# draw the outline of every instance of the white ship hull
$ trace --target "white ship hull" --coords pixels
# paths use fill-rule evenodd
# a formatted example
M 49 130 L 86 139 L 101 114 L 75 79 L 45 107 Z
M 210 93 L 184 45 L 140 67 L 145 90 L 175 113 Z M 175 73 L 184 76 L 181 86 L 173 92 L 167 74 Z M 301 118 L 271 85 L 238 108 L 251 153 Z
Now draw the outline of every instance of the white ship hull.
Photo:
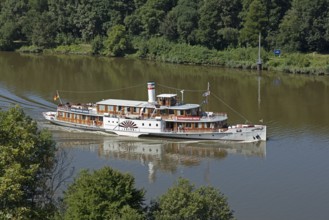
M 47 120 L 54 124 L 73 128 L 94 131 L 100 131 L 112 133 L 122 136 L 138 137 L 141 136 L 164 137 L 169 138 L 190 139 L 201 140 L 211 140 L 234 141 L 252 142 L 261 141 L 266 141 L 266 126 L 262 125 L 253 125 L 251 128 L 250 125 L 240 125 L 232 126 L 226 129 L 218 129 L 217 131 L 209 132 L 198 132 L 188 131 L 184 130 L 176 132 L 172 131 L 164 131 L 164 125 L 165 121 L 159 120 L 142 120 L 122 119 L 115 117 L 114 118 L 108 117 L 104 117 L 104 126 L 101 127 L 97 126 L 84 125 L 68 122 L 60 121 L 56 119 L 56 112 L 48 112 L 43 114 Z M 127 126 L 118 126 L 121 124 Z
M 237 132 L 237 130 L 232 128 L 222 132 L 221 131 L 215 132 L 171 132 L 153 133 L 147 134 L 150 136 L 165 137 L 185 139 L 206 140 L 213 140 L 230 141 L 253 142 L 262 141 L 266 141 L 266 129 L 265 125 L 257 128 L 247 128 Z

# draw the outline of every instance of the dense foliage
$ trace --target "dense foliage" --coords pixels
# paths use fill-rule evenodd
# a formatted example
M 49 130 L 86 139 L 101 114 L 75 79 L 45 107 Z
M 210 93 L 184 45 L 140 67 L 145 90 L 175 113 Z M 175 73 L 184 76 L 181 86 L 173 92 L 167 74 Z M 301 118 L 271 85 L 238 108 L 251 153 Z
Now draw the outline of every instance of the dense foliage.
M 64 215 L 65 219 L 139 219 L 143 218 L 143 212 L 142 208 L 144 197 L 144 191 L 136 189 L 134 186 L 134 178 L 128 174 L 123 174 L 108 167 L 104 167 L 91 173 L 86 170 L 82 170 L 78 176 L 70 186 L 65 194 L 64 201 L 66 206 L 66 210 Z
M 218 50 L 257 45 L 259 32 L 263 37 L 263 45 L 269 50 L 279 48 L 291 51 L 308 52 L 308 51 L 329 52 L 329 0 L 205 0 L 76 0 L 0 0 L 0 50 L 11 50 L 17 47 L 32 45 L 41 48 L 45 48 L 82 43 L 92 44 L 94 53 L 116 56 L 121 56 L 139 49 L 133 42 L 144 42 L 151 38 L 163 37 L 170 42 L 198 46 Z
M 203 186 L 199 188 L 195 188 L 194 185 L 190 184 L 188 180 L 184 179 L 179 179 L 177 183 L 171 188 L 155 202 L 153 204 L 151 208 L 151 215 L 156 219 L 160 219 L 164 220 L 169 219 L 195 219 L 222 220 L 226 220 L 233 219 L 233 213 L 230 209 L 226 199 L 217 189 L 211 187 L 207 187 Z
M 203 186 L 199 188 L 195 188 L 188 180 L 180 178 L 177 183 L 158 199 L 151 202 L 150 206 L 143 207 L 144 195 L 144 191 L 136 189 L 134 185 L 134 178 L 129 174 L 124 174 L 114 170 L 109 167 L 105 167 L 92 172 L 83 169 L 65 193 L 64 200 L 65 208 L 63 214 L 65 219 L 155 219 L 210 219 L 223 220 L 234 219 L 233 212 L 230 208 L 224 195 L 218 190 L 212 187 Z
M 24 114 L 23 110 L 18 107 L 5 111 L 0 111 L 0 204 L 0 219 L 46 219 L 52 215 L 56 209 L 53 202 L 51 184 L 48 182 L 52 173 L 53 168 L 55 161 L 55 144 L 50 138 L 49 133 L 38 130 L 36 122 Z

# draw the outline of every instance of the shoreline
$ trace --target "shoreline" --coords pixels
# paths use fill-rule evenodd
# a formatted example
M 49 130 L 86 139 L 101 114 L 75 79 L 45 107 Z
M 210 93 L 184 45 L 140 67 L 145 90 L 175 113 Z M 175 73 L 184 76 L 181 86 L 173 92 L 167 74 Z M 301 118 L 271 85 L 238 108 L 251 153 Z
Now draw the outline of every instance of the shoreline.
M 148 48 L 141 48 L 136 44 L 137 49 L 135 53 L 127 54 L 124 57 L 168 63 L 179 64 L 201 65 L 240 69 L 251 70 L 257 70 L 257 64 L 258 48 L 239 48 L 222 51 L 211 50 L 200 46 L 194 46 L 182 44 L 170 44 L 165 51 L 158 50 L 151 52 L 149 44 L 145 46 Z M 287 53 L 277 57 L 273 52 L 262 50 L 262 59 L 263 61 L 262 70 L 276 71 L 294 74 L 300 74 L 318 76 L 329 76 L 329 55 L 314 53 L 303 54 L 301 53 Z M 49 49 L 44 49 L 34 46 L 22 47 L 15 51 L 21 53 L 44 54 L 65 54 L 108 57 L 110 56 L 99 54 L 93 54 L 92 45 L 88 44 L 75 44 L 77 45 L 60 46 Z M 146 51 L 148 52 L 141 53 L 140 51 Z

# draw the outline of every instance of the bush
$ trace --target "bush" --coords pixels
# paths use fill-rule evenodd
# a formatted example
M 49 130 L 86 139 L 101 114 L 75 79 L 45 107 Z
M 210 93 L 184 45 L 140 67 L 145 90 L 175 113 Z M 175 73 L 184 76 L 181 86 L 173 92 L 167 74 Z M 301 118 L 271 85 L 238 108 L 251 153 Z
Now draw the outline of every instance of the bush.
M 190 184 L 188 180 L 180 178 L 178 182 L 156 201 L 153 201 L 152 205 L 150 209 L 150 215 L 155 219 L 194 219 L 223 220 L 234 219 L 232 210 L 230 210 L 227 200 L 220 191 L 212 187 L 205 187 L 195 188 L 194 185 Z
M 144 199 L 144 191 L 136 189 L 134 185 L 134 178 L 128 174 L 123 174 L 108 167 L 92 172 L 83 169 L 74 181 L 72 185 L 69 186 L 64 196 L 64 203 L 67 208 L 64 215 L 66 219 L 119 219 L 130 216 L 130 219 L 142 219 L 143 216 L 142 211 L 142 206 Z
M 49 133 L 45 131 L 39 131 L 37 123 L 25 114 L 22 109 L 17 106 L 5 112 L 0 111 L 0 196 L 0 219 L 48 219 L 56 211 L 53 196 L 53 190 L 48 183 L 51 179 L 53 169 L 56 162 L 55 155 L 56 149 Z
M 91 45 L 92 49 L 92 53 L 95 55 L 97 55 L 98 53 L 98 55 L 103 53 L 104 48 L 103 39 L 100 35 L 97 35 L 93 40 Z
M 91 45 L 85 44 L 76 44 L 72 45 L 65 45 L 59 46 L 55 48 L 50 50 L 45 50 L 49 52 L 50 51 L 55 53 L 66 54 L 81 54 L 85 55 L 92 54 L 92 49 Z
M 23 46 L 17 50 L 18 52 L 25 53 L 39 53 L 43 52 L 43 48 L 42 47 L 34 46 Z

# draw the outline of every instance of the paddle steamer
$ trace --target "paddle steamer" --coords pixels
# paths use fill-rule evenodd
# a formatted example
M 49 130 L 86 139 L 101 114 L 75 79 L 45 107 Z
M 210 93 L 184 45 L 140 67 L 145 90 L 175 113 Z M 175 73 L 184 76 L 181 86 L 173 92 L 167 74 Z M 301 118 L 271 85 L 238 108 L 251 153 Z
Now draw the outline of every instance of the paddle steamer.
M 63 104 L 59 104 L 56 112 L 43 112 L 44 118 L 54 124 L 70 127 L 88 130 L 101 131 L 114 133 L 120 135 L 137 137 L 142 136 L 150 136 L 189 139 L 208 140 L 239 141 L 249 142 L 262 141 L 266 141 L 266 125 L 238 124 L 229 126 L 227 121 L 228 117 L 226 113 L 218 113 L 203 111 L 200 104 L 187 104 L 180 100 L 176 94 L 160 94 L 156 96 L 154 82 L 147 82 L 148 96 L 148 101 L 144 101 L 113 99 L 103 100 L 95 103 L 83 104 L 73 104 L 69 103 Z M 210 95 L 209 86 L 208 91 L 204 92 L 204 96 Z

